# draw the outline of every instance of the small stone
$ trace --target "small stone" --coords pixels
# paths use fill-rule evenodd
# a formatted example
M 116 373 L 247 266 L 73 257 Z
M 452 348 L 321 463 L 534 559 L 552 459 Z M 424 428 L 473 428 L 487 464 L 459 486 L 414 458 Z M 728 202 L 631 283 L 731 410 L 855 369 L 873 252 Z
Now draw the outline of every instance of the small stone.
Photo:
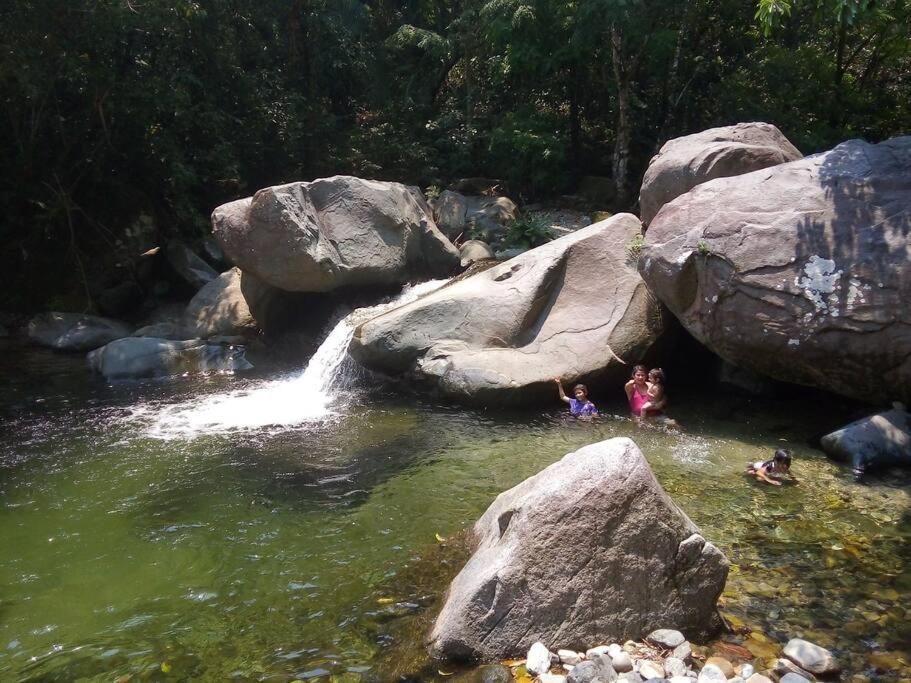
M 815 676 L 801 668 L 793 662 L 787 659 L 779 658 L 774 661 L 772 669 L 774 673 L 783 676 L 789 673 L 793 673 L 813 681 L 815 680 Z
M 627 650 L 623 647 L 618 644 L 614 643 L 609 645 L 608 650 L 608 654 L 612 657 L 620 653 L 627 652 Z
M 549 671 L 551 664 L 551 654 L 547 648 L 540 642 L 536 642 L 530 648 L 527 654 L 526 663 L 526 669 L 533 675 L 539 675 Z
M 663 679 L 665 676 L 665 668 L 659 663 L 647 660 L 640 661 L 638 670 L 641 676 L 647 680 L 655 678 Z
M 566 683 L 567 677 L 560 675 L 547 673 L 543 673 L 538 675 L 537 680 L 541 683 Z
M 780 679 L 779 683 L 810 683 L 809 679 L 794 673 L 788 673 Z
M 811 673 L 818 675 L 834 674 L 840 672 L 840 667 L 831 652 L 824 648 L 803 639 L 795 638 L 789 641 L 782 651 L 784 655 L 803 669 Z
M 706 664 L 699 673 L 698 679 L 698 683 L 726 683 L 727 678 L 722 670 L 713 664 Z
M 606 655 L 598 655 L 590 660 L 583 661 L 574 667 L 572 672 L 568 675 L 568 683 L 611 683 L 618 678 L 616 671 L 612 667 L 610 658 Z
M 686 676 L 673 676 L 668 680 L 672 683 L 693 683 L 694 679 Z
M 728 678 L 728 683 L 745 683 L 744 679 L 739 676 L 735 676 L 729 679 Z
M 758 673 L 754 673 L 747 679 L 747 683 L 772 683 L 772 681 L 767 677 L 763 675 Z
M 591 659 L 599 655 L 606 654 L 609 652 L 610 647 L 607 645 L 601 645 L 588 649 L 585 654 L 587 659 Z
M 668 629 L 660 629 L 654 631 L 647 636 L 646 640 L 656 645 L 669 649 L 674 649 L 686 641 L 682 633 L 676 630 Z
M 499 664 L 491 664 L 480 667 L 475 678 L 478 683 L 511 683 L 513 679 L 510 669 L 503 665 Z
M 748 663 L 744 663 L 740 668 L 739 676 L 745 680 L 749 679 L 755 672 L 755 669 L 753 665 Z
M 692 657 L 692 649 L 689 641 L 685 641 L 673 649 L 672 656 L 686 662 Z
M 620 675 L 620 680 L 629 683 L 643 683 L 644 681 L 641 675 L 634 671 L 630 671 Z
M 620 651 L 611 657 L 612 665 L 615 670 L 620 673 L 628 672 L 633 670 L 633 663 L 629 654 L 624 651 Z
M 556 652 L 561 662 L 560 663 L 574 665 L 584 660 L 584 655 L 572 650 L 561 649 Z
M 666 674 L 672 677 L 677 677 L 686 676 L 687 668 L 685 663 L 680 659 L 672 656 L 665 659 L 664 663 L 664 667 Z
M 568 673 L 572 671 L 575 667 L 574 665 L 566 664 L 562 664 L 562 668 Z
M 718 667 L 724 674 L 726 678 L 732 678 L 735 674 L 733 665 L 726 659 L 722 657 L 715 656 L 709 657 L 706 661 L 707 666 L 710 664 Z

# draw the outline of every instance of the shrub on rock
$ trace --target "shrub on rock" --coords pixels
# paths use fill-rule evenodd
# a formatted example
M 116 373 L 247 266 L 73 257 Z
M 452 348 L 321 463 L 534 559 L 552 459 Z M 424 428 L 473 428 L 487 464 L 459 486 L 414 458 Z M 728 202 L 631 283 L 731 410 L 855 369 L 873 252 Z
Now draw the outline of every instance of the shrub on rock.
M 698 637 L 717 628 L 716 603 L 727 578 L 728 562 L 720 550 L 706 540 L 661 487 L 636 444 L 626 438 L 617 438 L 583 447 L 499 496 L 473 527 L 479 547 L 450 586 L 447 597 L 430 635 L 433 654 L 454 659 L 521 657 L 534 642 L 560 643 L 577 651 L 604 639 L 637 638 L 665 625 Z

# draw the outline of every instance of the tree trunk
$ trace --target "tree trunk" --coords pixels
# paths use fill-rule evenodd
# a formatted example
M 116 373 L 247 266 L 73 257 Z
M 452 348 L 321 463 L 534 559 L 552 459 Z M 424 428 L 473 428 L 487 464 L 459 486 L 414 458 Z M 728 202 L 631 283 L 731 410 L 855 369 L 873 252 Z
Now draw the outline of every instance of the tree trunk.
M 571 67 L 570 78 L 570 131 L 570 139 L 569 162 L 572 185 L 574 189 L 579 181 L 581 160 L 581 129 L 579 99 L 579 66 L 574 62 Z
M 624 207 L 627 198 L 627 182 L 629 151 L 631 136 L 631 99 L 629 74 L 623 53 L 622 38 L 616 26 L 611 27 L 611 46 L 613 67 L 618 96 L 618 111 L 613 158 L 613 177 L 615 186 L 617 206 Z

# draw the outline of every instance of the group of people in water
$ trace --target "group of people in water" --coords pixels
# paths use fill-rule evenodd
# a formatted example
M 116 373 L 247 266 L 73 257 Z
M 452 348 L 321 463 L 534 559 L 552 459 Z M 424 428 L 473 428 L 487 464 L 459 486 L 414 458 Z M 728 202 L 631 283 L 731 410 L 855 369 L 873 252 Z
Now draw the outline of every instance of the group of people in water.
M 645 365 L 634 365 L 631 377 L 625 384 L 625 391 L 633 419 L 639 421 L 658 422 L 668 427 L 678 427 L 677 422 L 666 416 L 665 411 L 668 401 L 665 384 L 665 372 L 660 368 L 647 369 Z M 772 459 L 752 463 L 747 466 L 745 473 L 762 482 L 778 486 L 782 484 L 782 476 L 790 475 L 791 453 L 785 449 L 777 449 Z M 554 378 L 560 399 L 569 405 L 570 414 L 578 419 L 589 420 L 599 415 L 597 408 L 589 399 L 587 387 L 583 384 L 576 384 L 573 388 L 571 397 L 566 394 L 559 378 Z

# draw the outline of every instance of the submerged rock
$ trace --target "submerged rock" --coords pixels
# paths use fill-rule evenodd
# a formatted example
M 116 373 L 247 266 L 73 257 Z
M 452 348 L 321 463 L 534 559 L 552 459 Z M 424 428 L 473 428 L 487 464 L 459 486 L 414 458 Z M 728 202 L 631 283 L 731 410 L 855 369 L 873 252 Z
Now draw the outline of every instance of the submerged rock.
M 639 257 L 639 269 L 649 286 L 697 340 L 731 363 L 780 380 L 815 387 L 868 401 L 911 400 L 911 258 L 908 237 L 911 221 L 911 139 L 909 135 L 873 145 L 858 140 L 848 141 L 825 153 L 735 177 L 716 179 L 700 185 L 663 207 L 650 225 Z
M 554 396 L 553 376 L 589 382 L 604 381 L 620 382 L 628 376 L 630 363 L 637 362 L 663 330 L 661 311 L 627 255 L 627 245 L 641 229 L 636 216 L 621 214 L 554 241 L 369 320 L 356 330 L 350 349 L 356 360 L 373 369 L 394 374 L 411 371 L 449 396 L 470 403 L 493 404 L 534 400 Z
M 345 285 L 395 285 L 423 276 L 445 276 L 454 271 L 459 263 L 458 251 L 437 228 L 431 216 L 406 186 L 396 183 L 371 181 L 345 175 L 261 189 L 252 197 L 220 206 L 212 213 L 213 233 L 230 260 L 265 283 L 283 290 L 305 292 L 326 292 Z
M 802 158 L 801 154 L 774 125 L 757 122 L 709 129 L 698 133 L 669 140 L 651 160 L 644 176 L 640 192 L 640 213 L 643 224 L 648 225 L 663 206 L 698 185 L 716 178 L 735 176 Z
M 479 542 L 477 550 L 453 582 L 431 633 L 431 650 L 438 656 L 457 659 L 498 658 L 521 655 L 535 641 L 560 642 L 577 650 L 606 636 L 621 639 L 641 636 L 661 625 L 672 626 L 703 635 L 717 628 L 716 602 L 727 577 L 728 563 L 721 551 L 700 536 L 698 530 L 662 489 L 641 452 L 630 439 L 616 438 L 579 449 L 498 497 L 473 528 Z M 646 587 L 641 580 L 650 577 Z
M 244 357 L 244 348 L 210 343 L 200 340 L 175 341 L 148 337 L 130 337 L 114 341 L 88 354 L 88 363 L 91 368 L 108 379 L 128 379 L 158 377 L 188 373 L 192 374 L 217 371 L 232 371 L 249 369 L 253 367 Z
M 804 670 L 813 674 L 822 676 L 839 673 L 840 668 L 833 654 L 828 650 L 806 640 L 794 638 L 787 643 L 783 650 L 784 655 Z
M 894 466 L 911 467 L 911 414 L 899 406 L 891 410 L 861 419 L 822 437 L 821 442 L 822 449 L 833 459 L 850 463 L 858 476 L 867 471 Z
M 28 337 L 34 343 L 58 350 L 71 351 L 85 351 L 95 349 L 114 340 L 129 336 L 132 330 L 123 323 L 112 319 L 77 313 L 51 312 L 35 316 L 28 322 Z

